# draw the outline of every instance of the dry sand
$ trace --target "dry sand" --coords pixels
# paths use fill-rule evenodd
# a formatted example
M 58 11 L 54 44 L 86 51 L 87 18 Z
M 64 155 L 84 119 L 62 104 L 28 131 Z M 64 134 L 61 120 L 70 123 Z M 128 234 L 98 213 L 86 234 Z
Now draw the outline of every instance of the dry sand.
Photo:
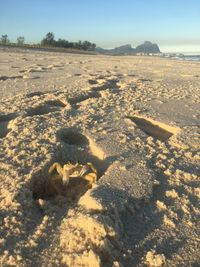
M 34 52 L 6 52 L 0 51 L 0 208 L 1 227 L 0 232 L 0 266 L 88 266 L 92 267 L 101 266 L 125 267 L 142 266 L 199 266 L 200 258 L 199 206 L 200 190 L 199 186 L 200 140 L 200 62 L 185 62 L 153 57 L 121 57 L 97 56 Z M 98 170 L 98 182 L 91 188 L 82 183 L 70 186 L 65 196 L 59 195 L 49 200 L 43 192 L 48 167 L 56 160 L 63 164 L 69 161 L 83 163 L 92 162 Z

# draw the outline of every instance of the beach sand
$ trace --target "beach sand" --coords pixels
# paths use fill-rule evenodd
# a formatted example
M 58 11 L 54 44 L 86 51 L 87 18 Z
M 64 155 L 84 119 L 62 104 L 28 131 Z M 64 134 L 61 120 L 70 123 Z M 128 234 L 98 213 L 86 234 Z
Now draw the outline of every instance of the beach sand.
M 199 266 L 200 258 L 200 229 L 199 220 L 200 210 L 199 206 L 200 190 L 199 186 L 200 162 L 200 62 L 185 62 L 156 57 L 83 55 L 26 51 L 16 52 L 0 50 L 0 217 L 1 221 L 0 234 L 0 266 L 88 266 L 92 267 L 101 266 L 125 267 L 142 266 Z M 66 194 L 49 198 L 44 191 L 48 168 L 56 161 L 64 164 L 68 162 L 84 164 L 91 161 L 98 172 L 98 181 L 92 187 L 85 183 L 70 185 L 66 190 Z

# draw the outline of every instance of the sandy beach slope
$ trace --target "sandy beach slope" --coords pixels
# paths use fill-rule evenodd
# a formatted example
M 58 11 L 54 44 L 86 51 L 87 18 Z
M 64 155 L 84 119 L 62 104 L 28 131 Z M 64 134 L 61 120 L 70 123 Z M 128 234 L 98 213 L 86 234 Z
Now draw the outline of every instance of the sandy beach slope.
M 0 51 L 0 220 L 0 266 L 47 266 L 92 267 L 173 266 L 185 266 L 198 267 L 200 260 L 200 238 L 199 209 L 200 190 L 199 185 L 200 163 L 200 62 L 186 62 L 153 57 L 126 56 L 120 57 L 80 55 L 38 52 L 25 52 Z M 70 182 L 64 195 L 56 195 L 50 198 L 45 187 L 48 169 L 56 160 L 62 164 L 69 162 L 83 164 L 92 161 L 98 173 L 98 182 L 90 187 L 83 179 L 76 183 Z

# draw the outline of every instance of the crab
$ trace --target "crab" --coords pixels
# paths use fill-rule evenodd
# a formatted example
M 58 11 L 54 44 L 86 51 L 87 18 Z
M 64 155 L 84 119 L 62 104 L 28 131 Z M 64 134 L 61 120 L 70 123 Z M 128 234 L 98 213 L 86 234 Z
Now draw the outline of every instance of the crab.
M 71 179 L 76 178 L 81 178 L 85 180 L 91 185 L 96 182 L 97 178 L 97 171 L 94 166 L 91 162 L 89 162 L 83 165 L 81 164 L 75 163 L 77 164 L 68 163 L 62 166 L 58 162 L 54 162 L 50 167 L 48 171 L 47 178 L 45 186 L 46 195 L 57 195 L 59 194 L 64 195 L 66 192 L 67 187 Z

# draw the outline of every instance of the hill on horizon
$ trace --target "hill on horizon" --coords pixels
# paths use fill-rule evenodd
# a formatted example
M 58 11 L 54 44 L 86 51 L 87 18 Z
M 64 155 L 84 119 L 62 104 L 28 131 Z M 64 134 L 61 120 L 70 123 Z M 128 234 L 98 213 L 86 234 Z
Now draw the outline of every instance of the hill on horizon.
M 127 55 L 141 53 L 149 54 L 150 53 L 154 54 L 161 53 L 161 52 L 158 45 L 149 41 L 145 41 L 143 44 L 139 45 L 134 48 L 129 44 L 124 45 L 111 49 L 105 49 L 98 47 L 95 50 L 100 53 L 107 54 L 122 55 L 126 54 Z

